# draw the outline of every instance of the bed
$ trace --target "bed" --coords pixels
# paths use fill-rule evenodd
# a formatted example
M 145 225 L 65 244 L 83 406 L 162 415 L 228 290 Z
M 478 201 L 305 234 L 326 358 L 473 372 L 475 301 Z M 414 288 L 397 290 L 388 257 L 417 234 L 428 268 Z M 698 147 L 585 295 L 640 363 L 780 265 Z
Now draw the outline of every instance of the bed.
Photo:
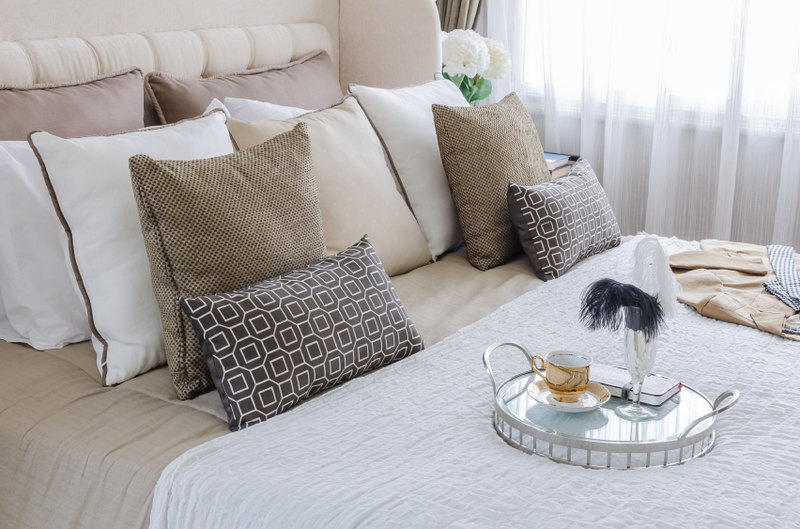
M 675 350 L 658 367 L 712 393 L 733 387 L 741 388 L 745 405 L 730 413 L 718 448 L 707 458 L 676 469 L 651 469 L 631 476 L 564 467 L 514 451 L 492 432 L 490 386 L 479 363 L 482 347 L 499 339 L 519 339 L 543 351 L 559 347 L 559 336 L 572 335 L 575 343 L 596 349 L 598 358 L 612 357 L 613 340 L 576 330 L 577 294 L 592 280 L 607 275 L 625 279 L 631 271 L 619 265 L 633 249 L 631 241 L 580 264 L 567 278 L 542 284 L 523 255 L 483 273 L 470 265 L 463 249 L 449 252 L 435 262 L 392 277 L 392 284 L 427 345 L 424 351 L 328 391 L 260 425 L 231 435 L 219 396 L 212 390 L 188 400 L 178 400 L 167 367 L 159 367 L 117 385 L 103 386 L 91 341 L 44 351 L 0 340 L 0 527 L 192 527 L 521 526 L 542 520 L 557 525 L 569 518 L 596 525 L 636 522 L 644 509 L 662 524 L 730 525 L 742 520 L 778 526 L 800 516 L 793 502 L 792 452 L 783 464 L 768 454 L 787 445 L 800 424 L 793 405 L 740 376 L 745 362 L 767 348 L 775 353 L 768 366 L 771 373 L 797 373 L 796 344 L 719 322 L 708 322 L 684 306 L 666 341 Z M 79 81 L 133 66 L 188 77 L 211 77 L 226 72 L 285 64 L 319 49 L 327 51 L 343 89 L 352 83 L 377 87 L 411 86 L 430 80 L 440 68 L 438 15 L 433 1 L 325 0 L 161 3 L 149 0 L 137 3 L 84 2 L 79 9 L 61 2 L 35 6 L 3 1 L 0 25 L 0 85 L 12 86 Z M 693 343 L 697 334 L 720 336 L 714 348 Z M 606 499 L 640 490 L 622 509 Z M 689 243 L 667 239 L 662 243 L 673 251 L 694 247 Z M 159 122 L 151 101 L 146 101 L 146 125 Z M 600 481 L 605 489 L 573 494 Z M 769 421 L 759 409 L 773 410 Z M 750 502 L 754 490 L 761 501 Z

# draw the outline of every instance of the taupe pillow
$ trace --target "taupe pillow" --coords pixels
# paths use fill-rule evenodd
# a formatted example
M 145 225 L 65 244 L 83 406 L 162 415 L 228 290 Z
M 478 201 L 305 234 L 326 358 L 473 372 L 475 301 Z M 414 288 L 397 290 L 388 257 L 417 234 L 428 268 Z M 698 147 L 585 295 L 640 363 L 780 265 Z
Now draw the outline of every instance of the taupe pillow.
M 367 232 L 389 276 L 401 274 L 428 263 L 432 257 L 425 238 L 410 209 L 397 189 L 378 137 L 355 98 L 349 97 L 339 105 L 290 120 L 247 123 L 233 119 L 228 119 L 228 127 L 237 145 L 243 148 L 259 143 L 300 123 L 306 123 L 312 146 L 312 157 L 318 186 L 323 219 L 323 227 L 328 253 L 337 253 L 347 248 Z
M 528 186 L 548 181 L 550 177 L 537 131 L 529 112 L 513 92 L 497 103 L 478 107 L 453 107 L 438 105 L 432 107 L 442 161 L 456 208 L 470 263 L 482 271 L 507 262 L 520 251 L 520 246 L 509 217 L 506 202 L 507 185 L 512 182 Z
M 144 127 L 144 94 L 142 72 L 138 69 L 129 69 L 124 71 L 78 83 L 64 84 L 43 84 L 25 88 L 14 88 L 0 87 L 0 141 L 25 141 L 32 131 L 42 130 L 62 137 L 73 137 L 110 134 L 138 129 Z
M 327 257 L 306 267 L 235 292 L 181 300 L 181 306 L 188 315 L 203 344 L 203 350 L 228 417 L 230 429 L 235 431 L 262 421 L 286 410 L 313 394 L 375 368 L 405 357 L 422 349 L 423 341 L 407 314 L 366 235 L 362 240 L 339 254 Z
M 617 221 L 605 193 L 589 163 L 581 158 L 573 167 L 568 175 L 553 181 L 530 187 L 509 184 L 507 192 L 508 208 L 522 245 L 538 277 L 546 281 L 560 276 L 584 258 L 618 245 L 621 237 Z
M 178 303 L 181 296 L 196 296 L 237 289 L 305 265 L 323 256 L 325 250 L 318 196 L 312 166 L 309 141 L 305 125 L 301 124 L 290 131 L 249 149 L 224 156 L 192 161 L 158 161 L 140 154 L 130 159 L 130 170 L 151 270 L 152 283 L 161 314 L 167 360 L 179 399 L 189 398 L 209 388 L 212 383 L 199 343 Z
M 222 100 L 226 97 L 243 98 L 308 109 L 326 108 L 340 102 L 343 96 L 336 71 L 326 51 L 317 51 L 286 65 L 251 70 L 199 79 L 182 79 L 163 73 L 149 73 L 145 79 L 145 84 L 161 123 L 172 123 L 202 114 L 214 98 Z

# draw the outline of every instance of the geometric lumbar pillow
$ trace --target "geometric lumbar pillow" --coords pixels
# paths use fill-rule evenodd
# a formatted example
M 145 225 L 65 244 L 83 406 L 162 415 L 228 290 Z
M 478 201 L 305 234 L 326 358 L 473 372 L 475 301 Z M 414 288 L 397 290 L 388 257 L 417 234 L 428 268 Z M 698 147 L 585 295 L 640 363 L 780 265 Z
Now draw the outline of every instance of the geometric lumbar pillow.
M 535 186 L 521 186 L 513 183 L 509 185 L 507 195 L 509 212 L 521 243 L 538 277 L 546 281 L 558 277 L 584 258 L 618 245 L 620 241 L 620 229 L 605 193 L 589 163 L 581 158 L 574 166 L 569 175 L 556 180 Z
M 366 235 L 362 240 L 339 254 L 324 258 L 303 268 L 231 293 L 181 299 L 181 306 L 189 317 L 200 340 L 213 378 L 228 416 L 230 429 L 235 431 L 259 422 L 286 410 L 319 391 L 423 349 L 422 339 L 408 316 Z

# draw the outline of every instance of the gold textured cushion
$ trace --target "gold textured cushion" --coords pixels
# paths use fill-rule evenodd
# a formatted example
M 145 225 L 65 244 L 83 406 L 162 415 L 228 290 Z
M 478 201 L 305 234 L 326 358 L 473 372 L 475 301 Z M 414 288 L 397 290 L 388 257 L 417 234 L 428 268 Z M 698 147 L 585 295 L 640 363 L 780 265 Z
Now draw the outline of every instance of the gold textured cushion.
M 396 186 L 378 137 L 355 98 L 349 97 L 339 105 L 286 121 L 262 121 L 250 123 L 229 119 L 228 127 L 235 142 L 242 149 L 264 141 L 300 123 L 307 124 L 312 147 L 312 156 L 319 192 L 327 251 L 331 255 L 345 250 L 367 233 L 388 274 L 392 276 L 404 273 L 428 263 L 431 259 L 431 253 L 420 227 Z
M 433 104 L 433 113 L 441 156 L 457 212 L 470 263 L 483 271 L 506 262 L 522 250 L 508 212 L 506 195 L 509 183 L 530 186 L 549 181 L 550 177 L 536 128 L 528 111 L 513 92 L 497 103 L 478 107 L 451 107 Z
M 319 201 L 311 160 L 310 145 L 304 124 L 249 149 L 221 157 L 188 161 L 158 161 L 142 154 L 130 158 L 131 174 L 151 270 L 152 282 L 161 313 L 167 361 L 179 399 L 189 398 L 211 387 L 212 381 L 198 340 L 189 321 L 179 307 L 179 298 L 223 292 L 241 288 L 303 266 L 323 256 L 325 250 Z

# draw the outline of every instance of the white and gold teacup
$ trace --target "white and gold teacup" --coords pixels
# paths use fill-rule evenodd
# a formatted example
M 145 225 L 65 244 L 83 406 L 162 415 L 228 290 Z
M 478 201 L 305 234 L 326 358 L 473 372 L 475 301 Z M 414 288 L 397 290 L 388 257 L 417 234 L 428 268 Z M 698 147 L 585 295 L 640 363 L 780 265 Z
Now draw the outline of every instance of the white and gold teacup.
M 554 398 L 561 402 L 577 402 L 588 387 L 590 370 L 592 359 L 588 356 L 574 352 L 566 351 L 555 351 L 550 353 L 544 358 L 539 355 L 534 355 L 531 360 L 532 369 L 543 378 Z M 541 361 L 541 365 L 537 367 L 537 360 Z

